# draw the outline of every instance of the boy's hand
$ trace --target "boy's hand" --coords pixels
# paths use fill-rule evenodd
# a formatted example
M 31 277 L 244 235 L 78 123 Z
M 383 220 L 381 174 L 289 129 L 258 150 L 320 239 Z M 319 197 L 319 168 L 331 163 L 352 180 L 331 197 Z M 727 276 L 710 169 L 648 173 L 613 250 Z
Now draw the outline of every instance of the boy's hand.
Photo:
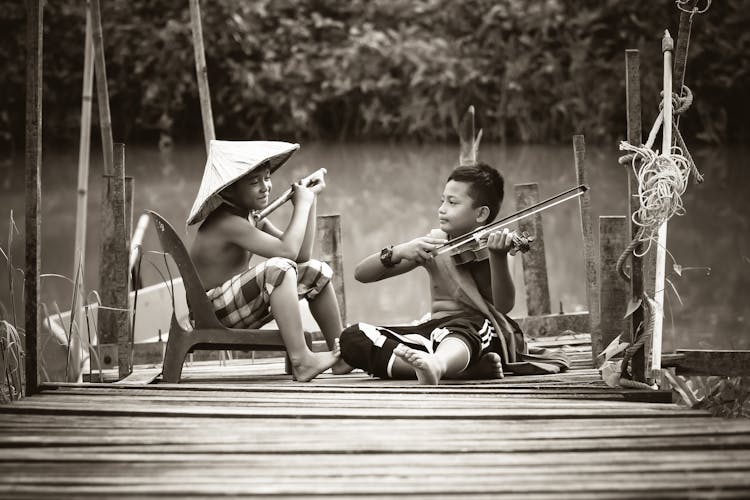
M 308 182 L 306 187 L 312 191 L 316 195 L 320 194 L 326 186 L 325 179 L 325 172 L 321 169 L 313 174 Z
M 513 243 L 513 232 L 507 228 L 501 230 L 499 229 L 490 233 L 487 242 L 487 248 L 493 253 L 497 255 L 507 255 L 511 248 Z
M 395 246 L 393 250 L 393 262 L 397 263 L 402 259 L 414 261 L 420 264 L 434 258 L 434 252 L 438 247 L 447 242 L 445 239 L 424 236 L 399 245 Z
M 296 182 L 291 185 L 293 191 L 291 201 L 295 207 L 301 204 L 307 203 L 312 204 L 315 194 L 309 187 L 303 186 L 300 182 Z

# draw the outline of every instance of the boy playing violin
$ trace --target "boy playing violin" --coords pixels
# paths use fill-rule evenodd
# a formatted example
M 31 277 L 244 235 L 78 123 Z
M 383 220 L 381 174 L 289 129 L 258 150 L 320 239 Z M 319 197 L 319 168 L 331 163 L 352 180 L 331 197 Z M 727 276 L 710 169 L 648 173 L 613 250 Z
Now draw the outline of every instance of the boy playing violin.
M 220 321 L 230 328 L 258 328 L 272 319 L 276 320 L 289 356 L 296 381 L 308 381 L 332 366 L 335 373 L 346 373 L 352 369 L 339 359 L 338 335 L 342 328 L 337 301 L 331 284 L 332 270 L 327 264 L 311 259 L 316 219 L 316 199 L 326 186 L 322 171 L 312 177 L 306 185 L 294 183 L 292 199 L 294 209 L 286 229 L 282 231 L 265 219 L 255 222 L 252 213 L 267 207 L 272 186 L 271 173 L 278 168 L 298 149 L 298 145 L 273 141 L 211 141 L 208 161 L 199 193 L 188 220 L 188 224 L 201 223 L 189 253 Z M 305 297 L 331 351 L 312 353 L 305 343 L 298 301 Z M 266 260 L 253 267 L 248 264 L 253 254 L 264 256 Z
M 434 229 L 426 236 L 386 248 L 366 258 L 356 266 L 355 277 L 360 282 L 373 282 L 399 275 L 422 267 L 429 273 L 431 288 L 431 319 L 415 326 L 401 326 L 387 327 L 358 323 L 343 331 L 340 339 L 342 358 L 349 364 L 381 378 L 416 378 L 422 384 L 436 385 L 443 378 L 503 378 L 503 364 L 528 367 L 528 363 L 516 363 L 516 354 L 526 352 L 523 335 L 518 327 L 506 314 L 514 307 L 515 291 L 509 269 L 508 256 L 515 235 L 507 228 L 491 231 L 486 242 L 489 258 L 457 266 L 448 254 L 436 255 L 436 250 L 449 240 L 470 232 L 493 221 L 498 213 L 503 199 L 504 179 L 497 170 L 483 162 L 469 166 L 457 167 L 449 176 L 444 188 L 438 213 L 439 229 Z M 535 363 L 544 372 L 559 371 L 559 365 Z

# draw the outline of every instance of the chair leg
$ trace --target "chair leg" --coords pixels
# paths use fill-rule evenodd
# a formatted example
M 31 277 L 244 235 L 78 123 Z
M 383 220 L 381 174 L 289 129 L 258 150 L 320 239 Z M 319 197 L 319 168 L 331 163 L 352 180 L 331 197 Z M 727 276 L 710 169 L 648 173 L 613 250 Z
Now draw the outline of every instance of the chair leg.
M 179 383 L 184 362 L 190 348 L 190 343 L 185 341 L 185 336 L 187 333 L 179 324 L 173 314 L 169 337 L 167 343 L 162 369 L 162 380 L 167 383 Z

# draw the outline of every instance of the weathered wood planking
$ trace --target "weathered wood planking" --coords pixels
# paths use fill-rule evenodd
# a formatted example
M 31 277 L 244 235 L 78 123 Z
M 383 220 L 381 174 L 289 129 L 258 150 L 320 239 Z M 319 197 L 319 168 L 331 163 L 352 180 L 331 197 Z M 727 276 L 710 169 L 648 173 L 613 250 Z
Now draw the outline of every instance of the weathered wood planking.
M 108 384 L 45 383 L 40 394 L 0 409 L 0 497 L 64 497 L 251 496 L 293 498 L 303 495 L 375 498 L 406 494 L 411 498 L 464 495 L 491 498 L 625 498 L 743 497 L 750 493 L 750 421 L 722 420 L 674 405 L 627 401 L 628 396 L 645 392 L 607 388 L 591 368 L 544 376 L 508 376 L 502 380 L 452 381 L 438 387 L 420 386 L 411 381 L 380 381 L 358 372 L 343 376 L 324 374 L 309 384 L 296 383 L 283 373 L 283 360 L 233 360 L 221 367 L 207 361 L 186 367 L 184 383 L 119 386 Z M 585 335 L 566 335 L 541 342 L 591 360 Z M 240 384 L 225 383 L 234 377 Z

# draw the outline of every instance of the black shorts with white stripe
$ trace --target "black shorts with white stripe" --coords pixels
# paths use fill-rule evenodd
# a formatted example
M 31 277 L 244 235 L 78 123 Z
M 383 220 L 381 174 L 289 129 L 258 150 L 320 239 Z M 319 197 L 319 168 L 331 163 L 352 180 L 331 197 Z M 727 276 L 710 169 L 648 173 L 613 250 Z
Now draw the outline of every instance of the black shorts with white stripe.
M 450 335 L 465 342 L 471 354 L 469 366 L 478 360 L 485 353 L 490 351 L 499 352 L 500 343 L 489 320 L 479 315 L 462 314 L 431 320 L 414 326 L 377 326 L 365 323 L 357 323 L 345 329 L 340 336 L 341 356 L 348 364 L 381 378 L 391 378 L 391 370 L 394 360 L 393 350 L 401 343 L 411 348 L 434 353 L 441 341 Z

